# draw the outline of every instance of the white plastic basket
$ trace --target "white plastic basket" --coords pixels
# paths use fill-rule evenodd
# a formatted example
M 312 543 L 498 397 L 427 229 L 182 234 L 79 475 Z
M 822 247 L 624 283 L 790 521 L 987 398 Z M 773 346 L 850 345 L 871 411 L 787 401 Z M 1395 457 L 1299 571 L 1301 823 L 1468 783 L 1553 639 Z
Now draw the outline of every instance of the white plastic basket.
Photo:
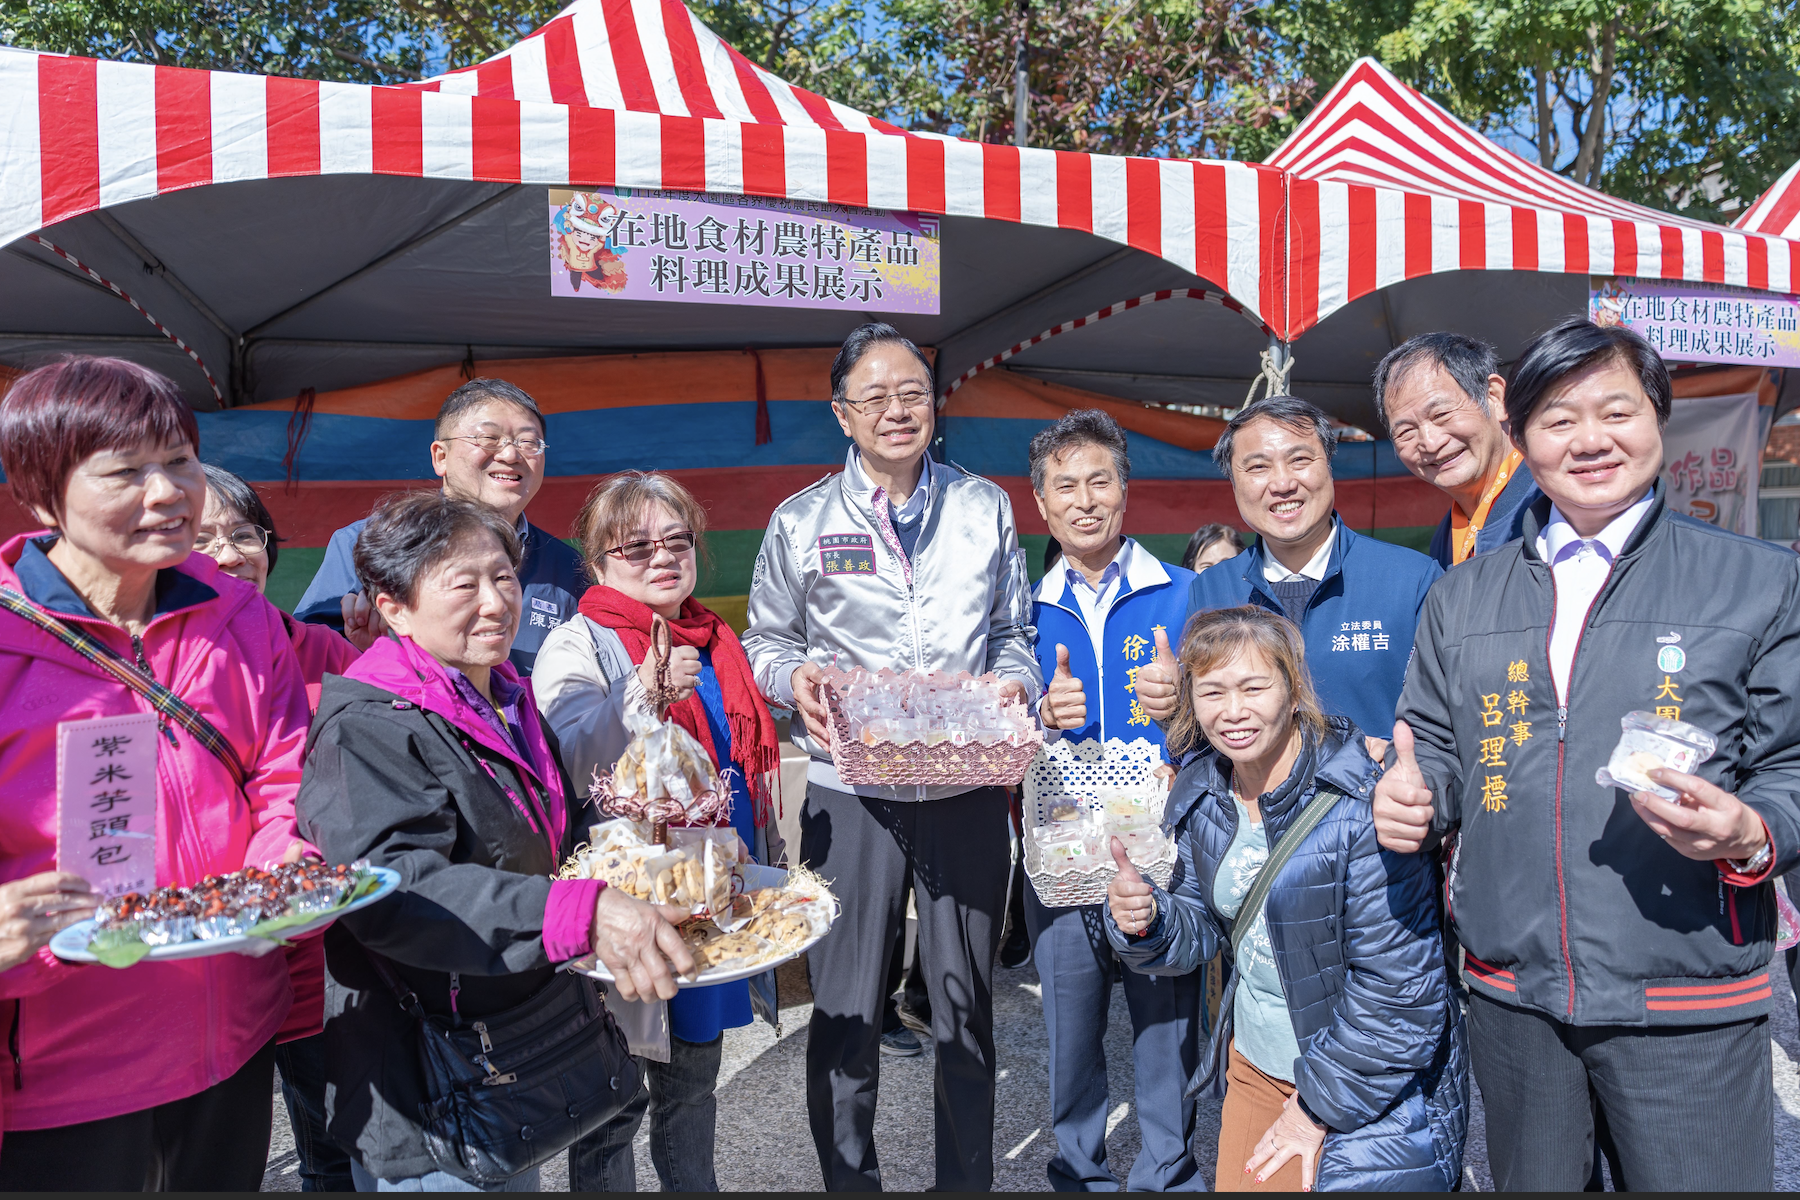
M 1166 786 L 1154 775 L 1164 762 L 1159 746 L 1143 737 L 1129 742 L 1118 739 L 1076 741 L 1064 738 L 1046 743 L 1025 771 L 1023 816 L 1028 828 L 1050 824 L 1050 810 L 1057 805 L 1074 804 L 1092 810 L 1096 805 L 1076 797 L 1093 797 L 1102 789 L 1123 789 L 1166 797 Z M 1107 886 L 1117 871 L 1110 861 L 1097 870 L 1056 875 L 1028 868 L 1028 876 L 1041 902 L 1050 909 L 1104 902 Z M 1173 842 L 1162 860 L 1139 868 L 1146 878 L 1165 888 L 1171 880 L 1176 854 Z

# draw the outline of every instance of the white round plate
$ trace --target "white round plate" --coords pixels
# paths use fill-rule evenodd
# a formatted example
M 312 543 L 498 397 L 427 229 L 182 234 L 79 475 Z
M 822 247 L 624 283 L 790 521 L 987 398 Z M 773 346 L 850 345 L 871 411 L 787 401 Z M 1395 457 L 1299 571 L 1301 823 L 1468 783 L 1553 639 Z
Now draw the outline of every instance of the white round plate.
M 788 955 L 752 966 L 704 972 L 692 980 L 676 977 L 677 987 L 683 988 L 712 986 L 749 978 L 763 973 L 798 957 L 823 937 L 823 932 L 808 939 Z M 746 892 L 766 887 L 780 887 L 786 884 L 788 871 L 754 864 L 744 864 Z M 591 954 L 571 961 L 564 969 L 605 982 L 614 982 L 614 975 Z
M 246 934 L 207 940 L 198 939 L 152 948 L 140 962 L 171 961 L 234 953 L 257 957 L 279 948 L 280 942 L 258 936 Z M 345 914 L 368 906 L 392 893 L 400 882 L 400 873 L 388 868 L 373 866 L 368 869 L 382 880 L 376 890 L 344 907 L 281 931 L 281 939 L 288 940 L 319 930 Z M 58 958 L 74 963 L 95 963 L 100 960 L 88 949 L 95 923 L 91 918 L 64 929 L 51 939 L 49 947 Z

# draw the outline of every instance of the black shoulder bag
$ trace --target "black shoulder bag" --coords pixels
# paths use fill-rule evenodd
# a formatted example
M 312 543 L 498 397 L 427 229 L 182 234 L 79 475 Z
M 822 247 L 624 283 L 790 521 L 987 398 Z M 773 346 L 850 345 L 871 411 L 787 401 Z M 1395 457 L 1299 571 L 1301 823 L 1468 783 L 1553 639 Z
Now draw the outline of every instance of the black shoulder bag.
M 468 1022 L 431 1015 L 381 955 L 366 951 L 374 969 L 415 1023 L 426 1096 L 419 1114 L 428 1151 L 441 1170 L 477 1184 L 499 1184 L 544 1163 L 611 1120 L 639 1091 L 640 1069 L 602 999 L 598 984 L 588 977 L 560 971 L 535 995 L 504 1012 Z

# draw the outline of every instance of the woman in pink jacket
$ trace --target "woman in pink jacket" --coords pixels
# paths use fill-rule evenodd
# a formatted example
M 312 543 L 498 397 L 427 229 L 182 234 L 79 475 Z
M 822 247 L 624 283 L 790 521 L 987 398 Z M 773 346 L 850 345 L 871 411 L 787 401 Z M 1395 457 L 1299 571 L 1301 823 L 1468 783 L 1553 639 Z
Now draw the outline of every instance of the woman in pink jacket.
M 84 862 L 57 864 L 59 723 L 154 711 L 141 694 L 63 641 L 54 627 L 77 632 L 178 695 L 220 733 L 247 771 L 243 785 L 215 752 L 174 721 L 161 721 L 156 760 L 156 883 L 166 886 L 297 855 L 293 810 L 307 725 L 305 692 L 294 651 L 277 609 L 193 548 L 205 498 L 195 420 L 170 380 L 119 359 L 72 358 L 23 375 L 0 402 L 0 462 L 15 494 L 49 529 L 0 546 L 0 676 L 0 796 L 0 884 Z M 11 1001 L 10 1070 L 0 1070 L 7 1126 L 0 1167 L 0 1189 L 256 1189 L 266 1160 L 271 1118 L 273 1041 L 293 998 L 284 957 L 224 955 L 130 967 L 72 966 L 41 950 L 0 976 L 0 1000 Z

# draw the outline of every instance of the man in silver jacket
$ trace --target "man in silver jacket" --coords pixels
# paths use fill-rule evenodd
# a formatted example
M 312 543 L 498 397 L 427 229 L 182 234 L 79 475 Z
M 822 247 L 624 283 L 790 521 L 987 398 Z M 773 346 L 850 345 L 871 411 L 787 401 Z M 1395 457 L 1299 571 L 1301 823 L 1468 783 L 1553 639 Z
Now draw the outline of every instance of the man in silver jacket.
M 935 400 L 931 367 L 916 346 L 886 324 L 869 324 L 852 332 L 832 364 L 833 409 L 852 446 L 844 470 L 787 499 L 775 510 L 755 565 L 744 645 L 764 694 L 796 709 L 802 721 L 793 736 L 812 756 L 801 826 L 800 861 L 834 882 L 844 910 L 829 935 L 807 954 L 814 1004 L 807 1051 L 808 1110 L 825 1184 L 831 1190 L 878 1189 L 882 1184 L 873 1138 L 884 987 L 910 883 L 918 915 L 918 953 L 926 973 L 936 1054 L 936 1187 L 983 1191 L 991 1186 L 995 1075 L 991 975 L 1003 924 L 1011 862 L 1008 797 L 1001 788 L 844 786 L 832 768 L 819 683 L 821 666 L 995 672 L 1018 699 L 1035 706 L 1040 692 L 1028 578 L 1009 498 L 996 484 L 929 458 Z

